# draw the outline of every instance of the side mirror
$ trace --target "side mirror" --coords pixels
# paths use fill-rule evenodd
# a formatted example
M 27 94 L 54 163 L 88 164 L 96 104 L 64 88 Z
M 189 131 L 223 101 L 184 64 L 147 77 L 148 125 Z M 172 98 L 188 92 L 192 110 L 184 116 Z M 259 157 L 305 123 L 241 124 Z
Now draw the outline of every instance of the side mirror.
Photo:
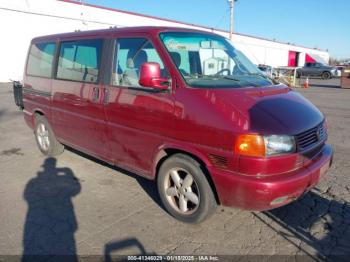
M 161 77 L 161 72 L 159 63 L 153 62 L 142 63 L 140 70 L 140 75 L 139 84 L 142 86 L 147 87 L 151 87 L 157 89 L 163 90 L 167 90 L 170 84 L 169 79 Z

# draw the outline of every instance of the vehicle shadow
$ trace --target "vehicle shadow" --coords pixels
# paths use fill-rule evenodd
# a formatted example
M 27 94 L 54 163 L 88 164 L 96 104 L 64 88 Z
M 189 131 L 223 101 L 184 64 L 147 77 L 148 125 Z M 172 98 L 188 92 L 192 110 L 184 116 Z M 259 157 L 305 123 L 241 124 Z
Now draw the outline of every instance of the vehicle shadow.
M 104 252 L 104 262 L 121 261 L 125 261 L 125 256 L 123 259 L 123 255 L 112 255 L 113 252 L 119 252 L 123 250 L 132 249 L 132 255 L 135 256 L 146 255 L 151 256 L 151 255 L 155 256 L 157 254 L 153 253 L 147 253 L 143 245 L 135 238 L 130 238 L 126 239 L 113 242 L 110 242 L 105 245 Z M 138 252 L 135 251 L 136 248 Z
M 323 197 L 316 189 L 308 193 L 300 199 L 286 206 L 260 213 L 254 213 L 255 218 L 256 217 L 276 232 L 293 245 L 298 248 L 298 255 L 306 255 L 311 259 L 317 261 L 323 260 L 334 261 L 349 261 L 348 257 L 350 253 L 350 205 L 345 202 Z
M 24 226 L 23 247 L 23 252 L 22 261 L 78 261 L 76 253 L 76 245 L 74 235 L 78 227 L 78 223 L 76 219 L 72 198 L 80 193 L 81 185 L 70 168 L 60 168 L 56 167 L 56 158 L 47 158 L 42 165 L 42 170 L 38 172 L 36 177 L 32 178 L 27 184 L 23 196 L 28 205 L 28 209 Z
M 65 149 L 80 156 L 88 159 L 98 164 L 105 166 L 130 177 L 136 180 L 141 187 L 154 202 L 158 204 L 161 208 L 165 210 L 163 206 L 162 205 L 160 198 L 157 191 L 157 187 L 155 181 L 147 179 L 141 176 L 116 166 L 111 165 L 103 161 L 86 154 L 75 149 L 67 146 L 65 146 Z

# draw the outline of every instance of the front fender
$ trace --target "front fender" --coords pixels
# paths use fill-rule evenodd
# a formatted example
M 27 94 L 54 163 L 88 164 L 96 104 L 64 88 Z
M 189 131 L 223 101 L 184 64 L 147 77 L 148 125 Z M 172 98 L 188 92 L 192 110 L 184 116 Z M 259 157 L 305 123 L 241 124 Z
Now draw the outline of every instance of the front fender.
M 169 151 L 177 151 L 180 153 L 191 155 L 198 159 L 203 163 L 204 163 L 206 167 L 210 167 L 213 165 L 212 164 L 209 160 L 206 154 L 200 150 L 194 147 L 181 144 L 182 145 L 175 143 L 168 143 L 160 146 L 156 149 L 153 155 L 153 161 L 151 174 L 151 178 L 155 180 L 157 173 L 158 164 L 160 160 L 167 156 Z

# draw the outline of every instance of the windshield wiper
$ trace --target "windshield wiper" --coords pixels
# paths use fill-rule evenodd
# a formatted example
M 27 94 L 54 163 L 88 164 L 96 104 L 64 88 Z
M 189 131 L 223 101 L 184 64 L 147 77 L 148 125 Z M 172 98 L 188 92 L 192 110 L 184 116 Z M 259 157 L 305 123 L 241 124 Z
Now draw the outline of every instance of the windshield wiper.
M 240 82 L 242 80 L 232 77 L 234 76 L 226 75 L 220 75 L 219 77 L 224 79 L 236 81 L 236 82 Z
M 254 76 L 259 76 L 265 79 L 267 79 L 269 78 L 265 75 L 261 73 L 248 73 L 243 75 Z
M 208 80 L 212 80 L 216 78 L 219 79 L 223 79 L 230 80 L 238 82 L 242 81 L 241 80 L 228 75 L 205 75 L 198 74 L 194 75 L 195 77 L 196 78 L 189 76 L 191 79 L 201 78 L 199 79 Z
M 273 84 L 279 84 L 279 82 L 275 79 L 272 77 L 270 77 L 261 73 L 252 73 L 248 75 L 258 76 L 264 79 L 265 80 L 271 81 Z

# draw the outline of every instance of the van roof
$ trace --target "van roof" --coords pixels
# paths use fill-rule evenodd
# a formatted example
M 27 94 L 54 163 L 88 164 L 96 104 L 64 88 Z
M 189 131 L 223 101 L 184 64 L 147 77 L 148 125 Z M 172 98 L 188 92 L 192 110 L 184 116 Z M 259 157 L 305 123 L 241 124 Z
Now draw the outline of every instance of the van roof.
M 101 36 L 105 36 L 110 34 L 127 33 L 141 33 L 158 34 L 162 32 L 176 31 L 177 32 L 194 32 L 201 33 L 214 34 L 214 33 L 202 30 L 185 28 L 179 27 L 171 27 L 149 26 L 144 26 L 142 27 L 114 27 L 107 29 L 92 30 L 82 31 L 78 31 L 66 33 L 55 34 L 37 37 L 33 38 L 32 42 L 51 41 L 62 39 L 81 38 L 79 37 L 91 36 L 96 37 Z

